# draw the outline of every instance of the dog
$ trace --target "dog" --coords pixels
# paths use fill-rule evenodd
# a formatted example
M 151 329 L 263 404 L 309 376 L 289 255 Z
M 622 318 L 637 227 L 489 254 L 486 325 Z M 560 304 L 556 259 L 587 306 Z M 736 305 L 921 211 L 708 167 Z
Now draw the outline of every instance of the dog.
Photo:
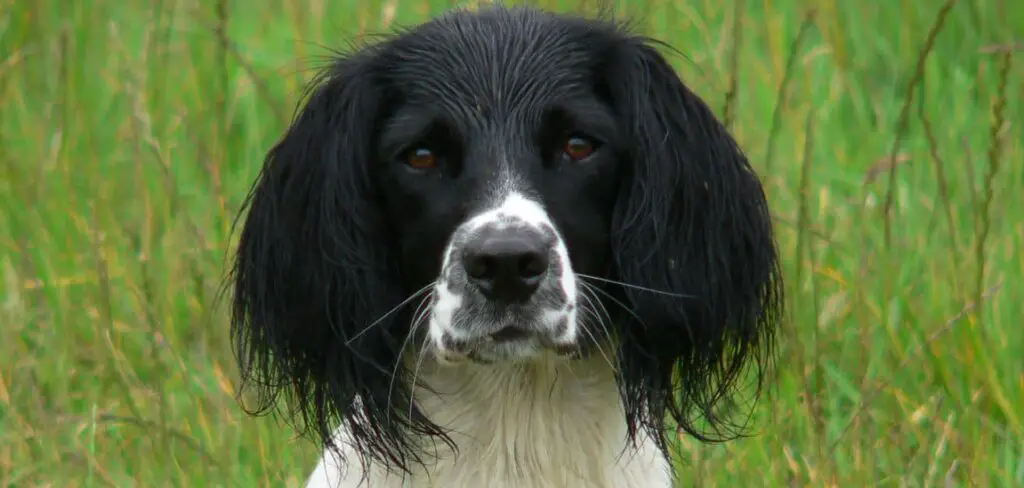
M 257 392 L 254 414 L 282 410 L 298 431 L 319 441 L 324 455 L 307 480 L 308 487 L 544 487 L 669 488 L 676 478 L 670 462 L 673 435 L 680 431 L 707 442 L 743 434 L 725 413 L 748 378 L 759 392 L 773 358 L 774 338 L 782 316 L 783 288 L 769 208 L 762 185 L 738 145 L 702 99 L 683 83 L 658 48 L 664 45 L 635 33 L 625 21 L 553 13 L 526 7 L 494 7 L 454 11 L 338 55 L 315 79 L 283 137 L 271 148 L 239 214 L 240 234 L 231 269 L 232 338 L 245 387 Z

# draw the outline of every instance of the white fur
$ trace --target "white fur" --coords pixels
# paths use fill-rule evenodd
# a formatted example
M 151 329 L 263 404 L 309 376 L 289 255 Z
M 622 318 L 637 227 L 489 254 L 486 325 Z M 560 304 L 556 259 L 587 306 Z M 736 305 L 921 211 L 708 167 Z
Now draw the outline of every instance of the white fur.
M 514 191 L 510 191 L 500 204 L 468 220 L 454 234 L 471 235 L 485 226 L 501 229 L 514 225 L 527 225 L 539 229 L 548 228 L 557 234 L 557 229 L 545 211 L 542 205 Z M 455 360 L 455 356 L 444 349 L 442 337 L 446 334 L 462 339 L 461 331 L 453 325 L 453 315 L 464 299 L 460 291 L 453 290 L 449 284 L 448 277 L 454 264 L 450 262 L 452 246 L 458 244 L 453 238 L 444 252 L 441 275 L 434 286 L 435 300 L 429 316 L 428 332 L 433 348 L 441 352 L 439 356 L 442 361 Z M 563 264 L 564 270 L 556 280 L 567 298 L 567 303 L 575 305 L 578 299 L 576 278 L 572 271 L 567 247 L 558 235 L 554 250 L 556 260 Z M 545 327 L 553 329 L 567 316 L 568 327 L 558 342 L 568 344 L 575 342 L 579 328 L 577 322 L 578 307 L 543 310 L 541 314 Z M 531 356 L 537 351 L 529 344 L 515 344 L 501 347 L 504 353 L 512 348 L 514 355 Z
M 452 323 L 468 291 L 453 289 L 446 277 L 451 265 L 449 248 L 445 252 L 441 276 L 434 288 L 434 302 L 429 314 L 427 343 L 416 358 L 410 357 L 409 368 L 414 370 L 419 387 L 414 390 L 414 399 L 431 421 L 448 430 L 458 449 L 457 455 L 439 440 L 428 446 L 428 465 L 414 467 L 411 476 L 387 471 L 377 464 L 364 473 L 343 429 L 337 432 L 337 443 L 350 463 L 343 467 L 331 452 L 326 451 L 308 481 L 307 488 L 388 488 L 413 487 L 478 488 L 584 487 L 589 488 L 670 488 L 673 482 L 669 463 L 650 438 L 643 437 L 636 447 L 627 442 L 625 418 L 608 351 L 599 351 L 584 359 L 568 360 L 531 343 L 501 345 L 506 360 L 490 364 L 473 363 L 445 348 L 442 336 L 461 333 Z M 528 225 L 557 231 L 541 205 L 515 192 L 509 192 L 499 205 L 468 220 L 454 235 L 470 233 L 484 226 Z M 560 276 L 549 276 L 550 283 L 561 288 L 571 306 L 540 311 L 541 325 L 550 333 L 568 315 L 567 330 L 553 342 L 560 344 L 574 344 L 582 329 L 578 323 L 578 289 L 565 244 L 559 235 L 553 252 L 564 268 Z M 449 247 L 458 244 L 455 237 Z
M 424 365 L 419 374 L 438 394 L 417 390 L 417 400 L 431 419 L 452 431 L 452 438 L 459 447 L 457 458 L 441 441 L 434 444 L 442 458 L 424 468 L 418 466 L 410 477 L 390 474 L 375 465 L 365 474 L 359 467 L 356 457 L 344 442 L 345 432 L 338 432 L 339 444 L 352 463 L 342 467 L 332 453 L 326 451 L 308 481 L 307 488 L 389 488 L 412 487 L 467 488 L 672 488 L 671 466 L 651 440 L 644 437 L 635 450 L 627 441 L 624 416 L 612 371 L 600 354 L 574 362 L 556 360 L 516 365 L 504 364 L 487 366 L 470 364 L 456 366 Z

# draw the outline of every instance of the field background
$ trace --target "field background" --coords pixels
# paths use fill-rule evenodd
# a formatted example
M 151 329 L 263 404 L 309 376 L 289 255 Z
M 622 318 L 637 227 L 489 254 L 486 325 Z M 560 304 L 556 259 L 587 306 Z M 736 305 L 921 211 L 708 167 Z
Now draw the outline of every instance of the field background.
M 666 40 L 687 55 L 674 61 L 689 84 L 726 119 L 765 181 L 777 222 L 790 297 L 775 387 L 757 408 L 755 436 L 723 445 L 703 446 L 683 437 L 678 448 L 683 486 L 1024 486 L 1024 151 L 1024 2 L 1009 0 L 649 1 L 621 3 L 652 35 Z M 317 452 L 273 417 L 248 418 L 234 399 L 237 374 L 230 352 L 225 310 L 215 301 L 232 243 L 230 223 L 265 154 L 285 126 L 311 70 L 357 34 L 418 22 L 451 6 L 443 1 L 210 0 L 0 0 L 0 486 L 297 486 L 309 472 Z M 564 10 L 588 10 L 587 2 L 537 2 Z

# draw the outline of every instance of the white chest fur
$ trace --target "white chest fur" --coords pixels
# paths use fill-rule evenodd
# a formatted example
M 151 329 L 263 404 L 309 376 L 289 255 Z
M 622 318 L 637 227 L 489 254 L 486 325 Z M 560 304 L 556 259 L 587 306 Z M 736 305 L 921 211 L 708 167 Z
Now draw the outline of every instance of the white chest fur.
M 451 430 L 452 438 L 459 448 L 457 457 L 442 442 L 435 442 L 441 457 L 403 477 L 371 466 L 367 482 L 356 463 L 343 469 L 330 453 L 326 453 L 309 479 L 307 488 L 389 488 L 412 487 L 477 488 L 575 487 L 588 488 L 672 488 L 669 463 L 650 440 L 639 443 L 638 448 L 627 448 L 624 417 L 614 377 L 603 357 L 590 360 L 544 364 L 480 366 L 422 366 L 419 375 L 434 391 L 419 390 L 416 398 L 432 421 Z M 345 452 L 345 432 L 338 432 Z

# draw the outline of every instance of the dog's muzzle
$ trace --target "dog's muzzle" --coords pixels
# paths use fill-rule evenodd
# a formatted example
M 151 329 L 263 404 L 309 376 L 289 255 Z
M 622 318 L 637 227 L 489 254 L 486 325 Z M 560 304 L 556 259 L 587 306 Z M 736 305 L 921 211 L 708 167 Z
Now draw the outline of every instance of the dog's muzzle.
M 441 276 L 436 286 L 429 331 L 443 352 L 480 359 L 497 359 L 530 356 L 541 350 L 563 350 L 574 345 L 576 336 L 575 283 L 565 246 L 541 205 L 515 194 L 496 208 L 471 219 L 456 231 L 449 245 Z

